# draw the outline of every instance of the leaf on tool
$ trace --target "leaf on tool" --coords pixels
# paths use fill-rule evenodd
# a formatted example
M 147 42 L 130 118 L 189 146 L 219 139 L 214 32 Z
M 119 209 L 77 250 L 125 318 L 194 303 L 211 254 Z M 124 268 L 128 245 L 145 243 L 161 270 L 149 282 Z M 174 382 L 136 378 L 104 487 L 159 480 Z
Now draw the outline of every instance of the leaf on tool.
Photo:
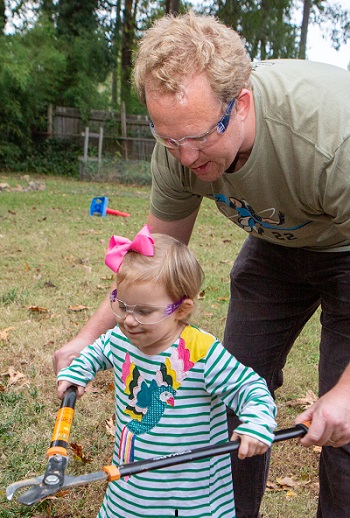
M 307 408 L 316 402 L 318 398 L 317 397 L 312 390 L 307 390 L 305 396 L 301 398 L 293 400 L 287 401 L 286 404 L 288 406 L 300 406 L 306 409 Z
M 15 328 L 13 327 L 10 327 L 0 330 L 0 341 L 6 341 L 8 338 L 8 332 L 13 329 Z
M 86 456 L 83 451 L 83 447 L 81 446 L 76 443 L 70 443 L 70 447 L 72 450 L 74 454 L 74 458 L 79 461 L 84 463 L 88 463 L 92 462 L 93 459 L 91 458 L 86 457 Z
M 77 312 L 82 311 L 86 309 L 88 309 L 88 307 L 83 305 L 77 304 L 79 305 L 73 305 L 69 306 L 69 308 L 72 312 L 73 311 Z

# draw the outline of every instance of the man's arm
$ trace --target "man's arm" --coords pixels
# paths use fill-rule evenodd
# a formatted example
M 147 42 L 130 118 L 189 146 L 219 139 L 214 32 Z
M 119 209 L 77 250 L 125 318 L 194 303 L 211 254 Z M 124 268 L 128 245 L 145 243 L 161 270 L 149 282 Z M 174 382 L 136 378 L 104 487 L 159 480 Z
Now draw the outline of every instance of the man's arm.
M 79 334 L 55 352 L 53 358 L 54 369 L 56 374 L 63 368 L 68 366 L 79 354 L 84 347 L 91 344 L 101 335 L 115 326 L 116 322 L 115 316 L 111 310 L 109 300 L 109 292 L 108 294 L 97 310 L 79 332 Z M 163 221 L 150 214 L 147 221 L 152 233 L 163 233 L 168 234 L 188 244 L 198 212 L 198 210 L 188 217 L 177 221 Z
M 116 323 L 116 319 L 111 309 L 109 300 L 110 294 L 109 292 L 106 297 L 102 302 L 96 311 L 85 324 L 76 336 L 58 350 L 54 352 L 53 361 L 54 370 L 56 374 L 63 368 L 69 366 L 73 359 L 78 356 L 83 349 L 88 345 L 92 344 L 97 338 L 108 330 L 114 327 Z M 115 284 L 111 289 L 115 288 Z
M 193 229 L 199 210 L 198 208 L 196 211 L 189 216 L 183 219 L 175 221 L 167 221 L 159 219 L 151 213 L 148 215 L 147 223 L 150 228 L 151 233 L 158 233 L 167 234 L 173 237 L 178 239 L 187 245 L 189 242 Z

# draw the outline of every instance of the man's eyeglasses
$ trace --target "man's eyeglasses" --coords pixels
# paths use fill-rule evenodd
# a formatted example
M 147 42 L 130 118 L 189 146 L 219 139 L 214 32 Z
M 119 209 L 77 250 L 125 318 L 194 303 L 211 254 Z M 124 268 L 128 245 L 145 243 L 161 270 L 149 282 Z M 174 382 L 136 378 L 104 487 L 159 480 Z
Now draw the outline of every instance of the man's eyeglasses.
M 226 130 L 230 121 L 231 114 L 235 99 L 232 99 L 227 108 L 223 116 L 218 123 L 217 123 L 211 128 L 203 134 L 196 136 L 187 136 L 182 138 L 178 140 L 168 137 L 164 137 L 158 134 L 155 129 L 153 122 L 150 123 L 150 127 L 153 137 L 164 146 L 170 149 L 176 149 L 182 146 L 186 146 L 192 149 L 200 149 L 207 140 L 208 136 L 216 131 L 219 135 L 224 133 Z
M 143 325 L 147 325 L 156 324 L 167 318 L 177 310 L 185 299 L 187 297 L 183 297 L 177 301 L 166 306 L 161 306 L 145 305 L 141 304 L 137 305 L 129 305 L 117 298 L 117 290 L 115 289 L 110 294 L 110 303 L 112 311 L 117 318 L 121 320 L 125 319 L 128 313 L 133 315 L 133 316 L 137 322 Z

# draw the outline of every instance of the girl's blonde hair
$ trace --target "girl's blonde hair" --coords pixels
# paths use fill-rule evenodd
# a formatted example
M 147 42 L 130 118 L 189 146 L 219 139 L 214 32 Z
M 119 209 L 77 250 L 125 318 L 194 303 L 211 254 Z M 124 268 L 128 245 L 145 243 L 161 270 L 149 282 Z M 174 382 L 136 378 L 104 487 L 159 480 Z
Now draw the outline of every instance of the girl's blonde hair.
M 221 103 L 225 105 L 234 98 L 238 96 L 242 89 L 250 86 L 251 63 L 244 46 L 244 42 L 237 33 L 212 16 L 198 15 L 191 11 L 183 15 L 168 15 L 156 21 L 141 39 L 134 66 L 134 83 L 141 102 L 146 106 L 146 96 L 145 92 L 147 84 L 156 89 L 162 94 L 181 94 L 190 78 L 205 71 L 212 89 Z
M 124 257 L 116 278 L 117 286 L 122 283 L 129 287 L 138 283 L 152 282 L 163 285 L 167 294 L 174 302 L 185 296 L 185 297 L 193 300 L 198 294 L 204 277 L 203 271 L 194 255 L 185 244 L 176 239 L 164 234 L 152 234 L 154 241 L 154 256 L 145 256 L 133 251 L 129 251 Z

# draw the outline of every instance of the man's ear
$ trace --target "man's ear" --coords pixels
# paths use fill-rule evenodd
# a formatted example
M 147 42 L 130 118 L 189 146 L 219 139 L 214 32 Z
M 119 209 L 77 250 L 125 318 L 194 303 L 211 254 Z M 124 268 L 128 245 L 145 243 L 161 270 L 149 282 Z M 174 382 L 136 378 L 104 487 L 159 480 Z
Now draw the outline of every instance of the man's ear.
M 188 316 L 193 310 L 194 303 L 192 299 L 188 298 L 186 298 L 176 312 L 176 315 L 178 320 L 182 320 Z
M 237 111 L 242 120 L 245 120 L 247 117 L 251 108 L 253 101 L 253 94 L 251 90 L 247 89 L 242 89 L 242 90 L 238 97 L 237 104 L 238 104 Z

